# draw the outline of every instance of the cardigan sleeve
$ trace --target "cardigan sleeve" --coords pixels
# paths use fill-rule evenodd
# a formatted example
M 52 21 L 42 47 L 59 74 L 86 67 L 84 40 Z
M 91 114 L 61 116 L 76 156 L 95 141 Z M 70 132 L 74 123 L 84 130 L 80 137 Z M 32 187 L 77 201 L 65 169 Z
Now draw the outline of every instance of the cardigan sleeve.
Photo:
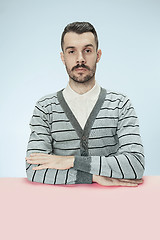
M 141 179 L 144 173 L 144 151 L 139 130 L 139 126 L 138 119 L 136 115 L 135 111 L 129 99 L 126 96 L 120 104 L 118 108 L 118 119 L 116 132 L 118 144 L 118 151 L 114 154 L 107 156 L 75 156 L 74 167 L 75 169 L 88 172 L 92 174 L 110 177 L 114 178 L 127 179 Z
M 26 156 L 27 157 L 32 153 L 40 153 L 53 154 L 54 151 L 52 142 L 55 140 L 52 137 L 50 131 L 49 115 L 44 107 L 38 102 L 37 102 L 35 107 L 33 113 L 32 117 L 30 121 L 31 134 L 30 135 L 27 147 Z M 32 168 L 36 166 L 35 164 L 30 164 L 26 162 L 26 174 L 29 181 L 50 184 L 91 184 L 92 182 L 92 174 L 86 172 L 82 172 L 80 171 L 82 170 L 76 170 L 73 168 L 68 169 L 64 170 L 56 169 L 49 169 L 33 170 Z M 77 173 L 81 172 L 78 176 L 79 176 L 77 181 L 77 174 Z

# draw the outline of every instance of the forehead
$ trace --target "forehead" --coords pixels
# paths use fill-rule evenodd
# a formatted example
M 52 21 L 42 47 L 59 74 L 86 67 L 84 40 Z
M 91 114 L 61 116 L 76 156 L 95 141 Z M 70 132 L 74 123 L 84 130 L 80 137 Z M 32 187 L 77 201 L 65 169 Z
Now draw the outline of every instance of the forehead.
M 64 39 L 64 48 L 68 47 L 69 46 L 73 46 L 79 48 L 77 47 L 82 47 L 86 45 L 91 44 L 95 47 L 96 47 L 95 39 L 93 33 L 89 32 L 84 33 L 80 34 L 78 34 L 74 32 L 69 32 L 65 34 Z

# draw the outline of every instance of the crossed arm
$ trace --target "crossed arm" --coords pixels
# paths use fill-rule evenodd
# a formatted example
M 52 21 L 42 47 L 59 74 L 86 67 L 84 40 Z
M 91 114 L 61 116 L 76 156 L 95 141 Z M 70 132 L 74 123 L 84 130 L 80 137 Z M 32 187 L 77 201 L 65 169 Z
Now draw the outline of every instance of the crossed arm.
M 75 183 L 77 173 L 80 177 L 77 183 L 89 183 L 96 182 L 102 185 L 107 186 L 113 185 L 118 186 L 136 186 L 141 183 L 144 170 L 144 161 L 143 148 L 139 134 L 137 118 L 135 114 L 134 110 L 129 101 L 128 101 L 120 115 L 118 128 L 119 146 L 119 150 L 116 155 L 107 157 L 103 156 L 63 156 L 53 155 L 52 142 L 52 138 L 50 134 L 49 121 L 46 108 L 38 102 L 34 110 L 33 116 L 30 123 L 31 127 L 31 133 L 27 151 L 26 162 L 26 166 L 27 176 L 29 180 L 34 181 L 56 184 L 71 184 Z M 123 136 L 131 136 L 128 143 Z M 131 126 L 128 131 L 126 125 Z M 135 138 L 135 143 L 132 139 L 133 135 Z M 124 126 L 123 119 L 125 119 L 125 124 Z M 59 180 L 52 180 L 57 178 Z M 87 170 L 91 168 L 91 170 Z
M 72 168 L 74 165 L 75 156 L 60 156 L 47 154 L 39 153 L 33 153 L 28 157 L 26 157 L 27 162 L 30 164 L 40 164 L 40 166 L 34 167 L 33 166 L 33 170 L 37 170 L 48 169 L 48 168 L 53 169 L 59 169 L 63 170 Z M 137 185 L 142 183 L 144 181 L 141 179 L 135 179 L 137 180 L 129 179 L 121 179 L 111 178 L 104 176 L 93 175 L 92 181 L 104 186 L 137 186 Z

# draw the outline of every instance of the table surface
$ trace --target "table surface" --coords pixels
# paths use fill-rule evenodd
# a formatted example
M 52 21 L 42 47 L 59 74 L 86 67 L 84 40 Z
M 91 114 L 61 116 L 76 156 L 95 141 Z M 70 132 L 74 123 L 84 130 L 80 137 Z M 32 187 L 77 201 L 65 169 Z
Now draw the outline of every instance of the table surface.
M 33 239 L 38 240 L 48 240 L 52 239 L 59 240 L 63 239 L 72 240 L 80 240 L 109 239 L 114 240 L 121 239 L 126 240 L 138 239 L 160 240 L 160 176 L 143 176 L 144 183 L 136 187 L 108 187 L 102 186 L 96 183 L 90 184 L 62 185 L 53 185 L 31 182 L 24 178 L 0 178 L 0 231 L 1 239 L 6 240 L 14 239 L 19 240 Z

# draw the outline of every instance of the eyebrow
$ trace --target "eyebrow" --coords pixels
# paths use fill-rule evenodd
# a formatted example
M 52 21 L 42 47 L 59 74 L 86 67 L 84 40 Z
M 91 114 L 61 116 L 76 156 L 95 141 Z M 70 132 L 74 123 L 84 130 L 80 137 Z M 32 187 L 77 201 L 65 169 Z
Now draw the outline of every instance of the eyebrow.
M 71 48 L 72 49 L 76 47 L 73 46 L 69 46 L 65 48 L 65 52 L 66 50 Z M 88 44 L 83 47 L 93 47 L 93 48 L 95 47 L 91 44 Z

